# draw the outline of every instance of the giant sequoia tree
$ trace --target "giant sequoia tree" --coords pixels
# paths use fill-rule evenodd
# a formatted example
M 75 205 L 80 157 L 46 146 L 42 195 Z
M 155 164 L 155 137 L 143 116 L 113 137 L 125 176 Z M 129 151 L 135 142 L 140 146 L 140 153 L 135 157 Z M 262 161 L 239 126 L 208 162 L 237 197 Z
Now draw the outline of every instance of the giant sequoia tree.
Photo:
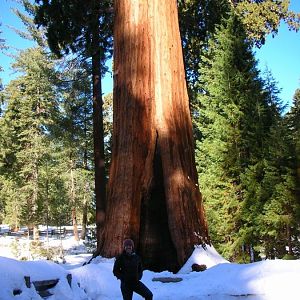
M 176 271 L 188 258 L 196 244 L 202 244 L 208 241 L 208 235 L 201 197 L 198 186 L 194 157 L 194 145 L 182 53 L 178 22 L 176 0 L 158 1 L 119 0 L 115 2 L 114 55 L 114 104 L 113 147 L 108 192 L 108 203 L 101 252 L 103 256 L 112 257 L 120 252 L 123 238 L 129 237 L 133 238 L 147 268 L 158 270 L 168 269 Z

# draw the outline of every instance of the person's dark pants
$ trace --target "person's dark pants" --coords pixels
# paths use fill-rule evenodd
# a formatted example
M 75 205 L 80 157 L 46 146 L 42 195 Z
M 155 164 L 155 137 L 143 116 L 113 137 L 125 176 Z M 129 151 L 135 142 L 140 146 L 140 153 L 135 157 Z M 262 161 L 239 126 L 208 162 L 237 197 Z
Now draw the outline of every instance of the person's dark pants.
M 140 295 L 146 299 L 144 300 L 151 300 L 153 299 L 153 295 L 151 291 L 140 281 L 139 281 L 135 283 L 126 283 L 122 281 L 121 284 L 121 290 L 123 297 L 124 300 L 132 300 L 133 295 L 133 291 L 134 292 Z

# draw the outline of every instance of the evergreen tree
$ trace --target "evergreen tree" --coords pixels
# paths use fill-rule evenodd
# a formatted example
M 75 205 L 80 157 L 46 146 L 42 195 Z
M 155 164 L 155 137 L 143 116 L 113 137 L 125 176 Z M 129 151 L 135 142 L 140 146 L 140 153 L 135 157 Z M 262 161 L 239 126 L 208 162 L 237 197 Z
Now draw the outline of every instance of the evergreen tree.
M 89 175 L 94 169 L 92 158 L 92 105 L 93 107 L 91 92 L 89 70 L 89 65 L 82 63 L 72 65 L 72 68 L 67 68 L 61 76 L 61 81 L 60 88 L 62 96 L 61 107 L 62 112 L 60 120 L 58 120 L 56 138 L 60 142 L 65 164 L 65 170 L 68 170 L 67 183 L 67 190 L 69 194 L 70 206 L 72 209 L 72 220 L 75 237 L 79 239 L 77 224 L 78 215 L 77 210 L 84 211 L 87 215 L 87 207 L 92 201 L 92 195 L 89 191 L 94 188 L 91 180 L 85 181 L 80 180 L 79 173 L 86 179 L 90 179 Z M 85 220 L 86 227 L 87 217 L 86 215 L 81 218 Z
M 296 210 L 295 219 L 297 225 L 294 224 L 294 226 L 291 230 L 294 237 L 291 241 L 297 242 L 298 238 L 295 237 L 299 235 L 300 211 L 299 207 L 300 203 L 300 89 L 296 89 L 293 99 L 292 105 L 289 112 L 285 115 L 285 123 L 289 130 L 288 134 L 289 140 L 290 138 L 289 144 L 292 149 L 289 153 L 291 158 L 294 163 L 293 168 L 296 183 L 295 190 L 295 195 L 296 207 L 294 211 Z M 299 258 L 300 252 L 300 247 L 298 244 L 294 252 L 294 255 L 296 251 Z
M 72 220 L 75 235 L 78 240 L 77 220 L 79 216 L 78 210 L 85 212 L 81 219 L 85 220 L 84 228 L 86 227 L 87 217 L 87 209 L 91 204 L 91 200 L 93 196 L 86 197 L 84 192 L 86 186 L 93 186 L 90 181 L 82 183 L 81 187 L 77 188 L 77 183 L 75 179 L 78 178 L 77 173 L 82 173 L 86 179 L 90 178 L 84 175 L 86 173 L 90 174 L 94 168 L 90 160 L 92 155 L 92 148 L 91 137 L 92 129 L 91 125 L 92 119 L 92 96 L 90 84 L 91 78 L 91 68 L 90 64 L 77 58 L 63 61 L 59 60 L 59 67 L 60 73 L 57 73 L 57 80 L 55 87 L 59 94 L 60 104 L 60 115 L 56 117 L 53 125 L 50 129 L 49 136 L 57 152 L 56 158 L 49 157 L 49 161 L 54 161 L 58 164 L 57 173 L 61 182 L 60 186 L 64 188 L 60 191 L 65 195 L 64 201 L 61 201 L 62 206 L 72 211 L 72 218 L 61 218 L 60 221 L 64 220 L 68 223 Z M 20 33 L 23 37 L 35 40 L 42 47 L 47 49 L 47 45 L 43 30 L 39 31 L 30 16 L 17 11 L 15 12 L 21 19 L 28 31 Z M 51 186 L 53 186 L 51 179 L 53 167 L 49 163 L 46 167 L 44 174 L 49 174 L 50 179 L 45 178 L 45 198 L 47 203 L 47 208 L 52 208 L 52 203 L 48 198 L 51 197 Z M 22 2 L 28 14 L 34 16 L 37 11 L 37 7 L 26 0 Z M 47 210 L 48 221 L 52 221 Z M 57 176 L 52 179 L 57 182 Z M 54 198 L 53 203 L 57 203 Z M 81 204 L 83 200 L 86 204 Z
M 294 165 L 293 148 L 287 127 L 281 116 L 278 116 L 277 120 L 271 127 L 269 138 L 265 146 L 264 159 L 249 168 L 242 177 L 245 185 L 245 191 L 242 216 L 244 225 L 243 228 L 244 238 L 247 242 L 252 244 L 257 251 L 262 253 L 268 258 L 281 258 L 287 253 L 286 248 L 288 247 L 288 254 L 294 254 L 294 250 L 298 247 L 297 238 L 298 234 L 299 210 L 300 207 L 296 195 L 296 191 L 297 185 Z
M 43 123 L 41 119 L 41 129 L 39 135 L 44 147 L 36 150 L 36 155 L 42 157 L 38 166 L 38 175 L 35 181 L 36 187 L 36 197 L 39 203 L 38 208 L 39 217 L 36 221 L 40 223 L 61 225 L 71 223 L 72 219 L 70 212 L 75 211 L 73 215 L 85 227 L 92 217 L 90 211 L 95 208 L 94 194 L 93 190 L 94 184 L 91 177 L 94 167 L 92 159 L 92 94 L 90 82 L 91 78 L 91 68 L 90 64 L 79 59 L 75 59 L 66 62 L 60 61 L 55 67 L 56 71 L 48 74 L 51 87 L 55 96 L 55 103 L 59 105 L 59 109 L 54 108 L 47 116 L 47 120 Z M 22 158 L 25 162 L 26 155 L 19 140 L 19 135 L 26 135 L 24 127 L 15 125 L 18 120 L 24 118 L 22 97 L 15 86 L 18 81 L 16 80 L 5 90 L 6 108 L 4 116 L 1 120 L 0 138 L 1 142 L 0 183 L 0 191 L 2 203 L 1 211 L 4 218 L 15 227 L 28 223 L 24 218 L 25 214 L 23 209 L 25 205 L 19 200 L 24 184 L 19 176 L 21 167 L 18 163 Z M 26 52 L 15 64 L 16 69 L 23 74 L 18 79 L 21 83 L 23 92 L 32 91 L 34 73 L 44 73 L 34 64 L 42 66 L 43 62 L 39 63 L 40 57 L 31 55 Z M 29 32 L 20 32 L 20 35 L 26 38 L 34 38 L 45 49 L 45 45 L 42 31 L 37 31 L 30 17 L 29 17 L 16 10 Z M 27 12 L 33 12 L 35 8 L 25 0 Z M 47 91 L 40 90 L 40 98 L 49 98 Z M 54 63 L 48 54 L 48 64 L 50 69 Z M 111 117 L 108 116 L 107 127 L 111 129 Z M 108 111 L 112 109 L 111 102 L 108 106 Z M 28 117 L 26 122 L 30 123 L 32 119 Z M 110 141 L 111 131 L 106 140 Z M 32 58 L 33 66 L 29 64 Z M 26 79 L 32 77 L 32 82 Z M 24 63 L 27 56 L 28 61 Z M 81 237 L 84 238 L 84 231 Z M 31 94 L 36 95 L 36 91 Z M 40 47 L 39 51 L 43 52 Z
M 47 225 L 55 225 L 59 227 L 72 223 L 70 211 L 73 209 L 69 200 L 67 186 L 66 165 L 64 164 L 65 158 L 63 155 L 64 153 L 61 149 L 60 142 L 52 137 L 51 139 L 47 141 L 48 151 L 45 157 L 45 163 L 40 167 L 39 185 L 40 187 L 39 194 L 44 203 L 42 212 L 41 213 L 41 223 Z
M 300 169 L 300 89 L 297 89 L 294 94 L 293 99 L 292 105 L 290 111 L 286 114 L 287 123 L 290 129 L 291 134 L 295 148 L 295 153 L 297 164 L 297 170 L 299 170 Z M 297 172 L 300 174 L 300 172 L 298 171 Z
M 185 68 L 189 91 L 192 100 L 198 92 L 196 83 L 197 83 L 199 75 L 199 66 L 201 63 L 201 54 L 204 49 L 207 48 L 207 43 L 210 36 L 215 32 L 215 27 L 221 23 L 222 17 L 226 15 L 230 8 L 228 0 L 213 0 L 209 1 L 205 0 L 178 0 L 179 21 L 180 27 L 181 38 L 183 49 Z
M 18 192 L 18 210 L 20 213 L 19 217 L 28 225 L 32 227 L 38 224 L 40 220 L 40 210 L 44 203 L 39 196 L 39 173 L 41 166 L 44 162 L 44 157 L 47 152 L 46 141 L 46 133 L 57 111 L 57 106 L 53 84 L 55 73 L 52 63 L 43 52 L 41 48 L 31 48 L 21 52 L 13 66 L 15 70 L 19 71 L 22 75 L 10 83 L 5 90 L 6 108 L 4 115 L 1 121 L 3 125 L 1 132 L 1 175 L 14 182 L 9 186 L 13 187 L 12 193 Z M 9 206 L 9 200 L 14 200 L 9 193 L 7 200 L 7 209 Z M 13 210 L 17 207 L 10 206 Z
M 183 48 L 186 73 L 191 100 L 193 102 L 198 92 L 197 82 L 200 76 L 199 67 L 203 62 L 201 59 L 201 54 L 208 47 L 207 42 L 214 32 L 216 27 L 220 25 L 222 18 L 226 18 L 231 8 L 239 15 L 246 31 L 246 35 L 250 38 L 251 43 L 257 46 L 264 44 L 265 39 L 268 34 L 276 35 L 281 20 L 285 21 L 291 30 L 298 30 L 300 25 L 300 19 L 299 14 L 289 10 L 289 0 L 282 0 L 278 1 L 270 0 L 254 0 L 256 1 L 240 0 L 231 1 L 225 0 L 178 0 L 179 17 L 180 25 L 181 37 Z
M 246 240 L 240 238 L 242 225 L 241 211 L 244 198 L 244 189 L 241 176 L 249 167 L 262 159 L 262 148 L 267 137 L 269 108 L 266 97 L 263 92 L 264 83 L 259 74 L 249 40 L 247 38 L 244 28 L 236 14 L 232 14 L 216 32 L 215 36 L 211 40 L 206 54 L 203 59 L 204 64 L 200 71 L 202 75 L 200 85 L 201 93 L 198 99 L 198 128 L 202 138 L 197 144 L 197 158 L 201 189 L 204 198 L 212 240 L 224 256 L 231 259 L 237 259 Z
M 247 33 L 247 35 L 253 44 L 260 46 L 264 44 L 266 36 L 269 34 L 276 35 L 281 21 L 283 20 L 288 25 L 290 30 L 299 30 L 300 26 L 300 14 L 289 10 L 290 0 L 256 0 L 252 1 L 244 0 L 237 0 L 233 1 L 236 11 L 239 15 Z
M 103 114 L 102 99 L 101 76 L 105 74 L 103 65 L 111 49 L 112 41 L 112 17 L 110 8 L 111 4 L 111 0 L 99 1 L 94 0 L 88 2 L 80 0 L 74 1 L 52 1 L 36 0 L 38 6 L 35 12 L 35 23 L 45 27 L 48 43 L 52 52 L 58 55 L 64 53 L 68 54 L 70 51 L 84 58 L 92 58 L 92 64 L 93 102 L 93 128 L 94 150 L 95 182 L 96 210 L 97 240 L 99 249 L 101 236 L 100 231 L 103 226 L 105 213 L 106 199 L 106 183 L 105 172 L 103 126 Z

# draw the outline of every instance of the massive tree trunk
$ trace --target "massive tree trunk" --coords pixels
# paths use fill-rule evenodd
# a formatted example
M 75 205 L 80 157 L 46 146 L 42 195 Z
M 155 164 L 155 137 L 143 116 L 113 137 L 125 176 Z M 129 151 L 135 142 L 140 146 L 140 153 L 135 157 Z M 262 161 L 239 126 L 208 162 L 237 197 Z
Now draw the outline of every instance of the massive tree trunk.
M 108 195 L 108 202 L 101 253 L 104 257 L 112 257 L 121 252 L 123 238 L 131 238 L 135 241 L 137 250 L 142 257 L 145 267 L 156 271 L 168 269 L 176 272 L 185 262 L 193 251 L 195 245 L 208 242 L 207 224 L 205 220 L 201 196 L 199 191 L 194 156 L 194 145 L 179 31 L 176 0 L 117 0 L 115 4 L 114 55 L 114 101 L 113 146 Z

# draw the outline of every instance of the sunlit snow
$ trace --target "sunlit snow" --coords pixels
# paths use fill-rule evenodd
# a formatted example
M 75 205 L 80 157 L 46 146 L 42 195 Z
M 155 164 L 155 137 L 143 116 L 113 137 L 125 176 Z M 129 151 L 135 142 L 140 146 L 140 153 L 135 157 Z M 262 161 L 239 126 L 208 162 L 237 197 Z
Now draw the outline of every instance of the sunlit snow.
M 142 280 L 153 292 L 155 300 L 181 300 L 185 299 L 194 300 L 198 299 L 213 300 L 243 299 L 248 300 L 275 300 L 280 299 L 295 300 L 300 299 L 299 293 L 300 261 L 296 260 L 291 261 L 283 260 L 269 260 L 248 264 L 241 264 L 229 263 L 219 255 L 213 247 L 204 248 L 197 246 L 187 262 L 177 274 L 166 272 L 156 273 L 145 270 Z M 121 300 L 120 283 L 112 274 L 114 259 L 107 259 L 99 257 L 83 267 L 83 263 L 90 259 L 91 255 L 86 253 L 82 242 L 77 242 L 71 237 L 63 239 L 63 246 L 67 254 L 65 257 L 66 263 L 60 264 L 44 260 L 28 261 L 20 261 L 12 258 L 9 249 L 9 237 L 0 237 L 0 244 L 0 270 L 1 274 L 0 287 L 0 300 L 16 299 L 29 300 L 42 299 L 37 293 L 33 285 L 29 288 L 25 285 L 24 276 L 30 276 L 32 281 L 38 280 L 59 279 L 58 284 L 50 291 L 53 295 L 47 299 L 52 300 Z M 182 281 L 174 283 L 164 283 L 151 280 L 158 277 L 181 277 Z M 200 272 L 193 272 L 190 267 L 194 263 L 207 265 L 207 270 Z M 68 273 L 73 274 L 71 288 L 66 277 Z M 13 295 L 14 290 L 22 291 L 19 295 Z M 133 300 L 143 299 L 139 296 L 134 295 Z M 61 243 L 57 239 L 56 243 Z M 54 244 L 55 240 L 50 241 Z

